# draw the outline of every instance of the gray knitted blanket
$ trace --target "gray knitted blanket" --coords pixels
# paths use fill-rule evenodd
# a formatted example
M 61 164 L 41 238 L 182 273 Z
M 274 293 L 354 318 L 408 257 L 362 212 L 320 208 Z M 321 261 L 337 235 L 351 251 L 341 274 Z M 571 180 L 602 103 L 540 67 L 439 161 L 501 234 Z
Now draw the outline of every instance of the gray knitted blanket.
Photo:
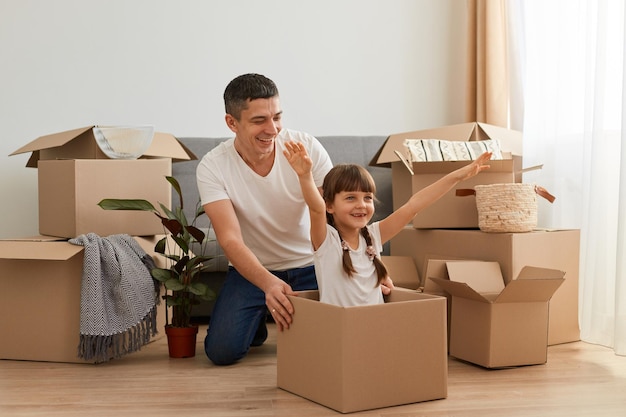
M 78 348 L 78 357 L 98 363 L 107 361 L 141 349 L 157 333 L 156 322 L 156 305 L 159 301 L 158 287 L 150 274 L 150 269 L 155 266 L 152 259 L 131 236 L 122 234 L 101 237 L 92 232 L 69 240 L 70 243 L 84 246 L 84 256 L 80 308 L 80 340 Z

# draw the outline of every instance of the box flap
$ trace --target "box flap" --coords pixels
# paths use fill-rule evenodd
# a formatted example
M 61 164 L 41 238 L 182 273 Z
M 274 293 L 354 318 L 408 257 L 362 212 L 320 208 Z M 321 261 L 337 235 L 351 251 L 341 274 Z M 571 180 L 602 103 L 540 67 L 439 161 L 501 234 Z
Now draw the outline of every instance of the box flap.
M 481 302 L 489 302 L 489 300 L 471 288 L 468 284 L 460 282 L 456 282 L 445 279 L 439 278 L 435 278 L 431 277 L 430 279 L 436 283 L 451 295 L 464 298 Z
M 42 242 L 63 241 L 67 241 L 68 238 L 53 236 L 43 235 L 35 235 L 33 236 L 6 238 L 0 239 L 0 241 L 15 242 L 13 241 L 21 242 L 25 241 L 29 242 Z
M 93 128 L 93 126 L 88 126 L 66 131 L 42 136 L 23 146 L 9 155 L 10 156 L 28 152 L 33 152 L 45 149 L 55 148 L 65 144 L 84 133 Z
M 446 262 L 446 266 L 450 280 L 456 282 L 467 283 L 472 289 L 481 294 L 492 293 L 499 293 L 505 288 L 503 276 L 498 262 L 484 261 L 453 261 Z
M 389 295 L 385 296 L 385 303 L 395 303 L 409 301 L 413 301 L 417 299 L 424 299 L 431 298 L 435 299 L 439 297 L 435 295 L 423 294 L 417 290 L 399 287 L 395 287 Z
M 300 291 L 296 292 L 296 296 L 300 298 L 308 299 L 312 300 L 319 301 L 319 290 L 302 290 L 304 291 Z
M 191 160 L 196 160 L 197 158 L 195 154 L 181 143 L 177 138 L 170 134 L 155 131 L 153 140 L 150 146 L 143 155 L 146 156 L 153 157 L 172 158 L 173 162 Z
M 496 299 L 495 303 L 529 302 L 548 302 L 552 296 L 563 282 L 563 279 L 517 279 L 511 281 Z
M 497 139 L 500 143 L 502 149 L 512 153 L 514 155 L 520 156 L 523 155 L 523 136 L 522 132 L 505 128 L 503 127 L 478 122 L 478 125 L 484 134 L 484 138 Z
M 518 275 L 518 279 L 559 279 L 565 277 L 565 272 L 560 270 L 539 267 L 529 266 L 524 266 Z
M 9 155 L 10 156 L 28 152 L 33 152 L 26 165 L 28 167 L 36 167 L 42 150 L 46 150 L 65 147 L 56 152 L 54 157 L 68 157 L 63 153 L 69 152 L 69 158 L 74 159 L 78 158 L 91 159 L 96 156 L 91 152 L 86 152 L 85 149 L 94 149 L 105 158 L 104 154 L 98 149 L 92 130 L 94 125 L 43 136 L 40 137 L 23 146 Z M 193 160 L 197 159 L 196 155 L 179 141 L 176 137 L 168 133 L 159 132 L 155 132 L 153 140 L 149 148 L 144 152 L 143 157 L 152 158 L 171 158 L 173 162 Z M 81 146 L 75 147 L 69 143 L 81 136 L 85 135 L 80 141 Z M 45 159 L 54 159 L 47 156 Z M 73 148 L 71 152 L 68 149 Z
M 75 245 L 64 241 L 34 241 L 18 240 L 14 241 L 4 240 L 0 242 L 0 259 L 27 260 L 43 260 L 62 261 L 67 260 L 79 253 L 83 251 L 84 247 L 79 245 Z
M 390 167 L 392 162 L 401 161 L 395 151 L 400 151 L 403 155 L 405 151 L 404 142 L 405 139 L 437 139 L 457 141 L 472 141 L 490 139 L 498 139 L 501 145 L 502 150 L 518 156 L 522 156 L 522 134 L 521 132 L 483 123 L 471 122 L 441 127 L 395 134 L 389 136 L 369 163 L 372 166 L 383 166 Z
M 395 162 L 400 160 L 394 151 L 398 150 L 404 153 L 404 139 L 438 139 L 464 141 L 470 140 L 477 123 L 473 122 L 436 128 L 393 134 L 388 137 L 379 150 L 374 156 L 370 162 L 370 166 L 384 166 L 391 167 L 390 162 Z
M 420 280 L 415 263 L 412 257 L 406 256 L 381 256 L 381 259 L 385 265 L 390 276 L 395 286 L 415 289 L 420 286 Z
M 449 278 L 446 263 L 459 260 L 465 260 L 467 259 L 444 256 L 432 255 L 426 255 L 425 279 L 423 292 L 433 293 L 437 293 L 441 291 L 440 287 L 428 278 L 439 278 L 449 280 Z
M 496 302 L 548 302 L 552 296 L 564 281 L 565 272 L 553 269 L 525 266 L 520 272 L 517 278 L 509 282 L 506 287 L 497 298 Z

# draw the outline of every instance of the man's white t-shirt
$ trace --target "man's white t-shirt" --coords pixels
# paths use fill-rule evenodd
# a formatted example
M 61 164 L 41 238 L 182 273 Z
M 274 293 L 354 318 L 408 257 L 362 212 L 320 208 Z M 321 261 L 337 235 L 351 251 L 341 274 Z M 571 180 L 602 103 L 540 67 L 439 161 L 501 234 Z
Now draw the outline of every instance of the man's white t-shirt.
M 360 236 L 358 248 L 350 248 L 351 261 L 356 272 L 350 278 L 343 269 L 343 251 L 339 234 L 334 227 L 327 225 L 327 237 L 314 254 L 315 268 L 321 302 L 332 304 L 345 307 L 378 304 L 384 303 L 381 287 L 377 285 L 378 279 L 375 267 L 366 252 L 367 245 L 363 236 Z M 367 226 L 372 240 L 372 245 L 377 254 L 381 254 L 382 248 L 378 221 Z
M 303 143 L 313 162 L 313 175 L 315 183 L 318 187 L 322 186 L 324 177 L 332 167 L 332 163 L 326 151 L 316 138 L 303 132 L 283 129 L 278 135 L 275 141 L 275 161 L 269 174 L 264 177 L 257 174 L 244 162 L 235 149 L 233 138 L 221 143 L 203 157 L 197 168 L 197 182 L 202 205 L 212 202 L 227 199 L 231 201 L 239 221 L 244 242 L 268 270 L 283 270 L 308 266 L 314 262 L 310 240 L 310 221 L 308 211 L 297 176 L 283 154 L 284 143 L 290 140 Z

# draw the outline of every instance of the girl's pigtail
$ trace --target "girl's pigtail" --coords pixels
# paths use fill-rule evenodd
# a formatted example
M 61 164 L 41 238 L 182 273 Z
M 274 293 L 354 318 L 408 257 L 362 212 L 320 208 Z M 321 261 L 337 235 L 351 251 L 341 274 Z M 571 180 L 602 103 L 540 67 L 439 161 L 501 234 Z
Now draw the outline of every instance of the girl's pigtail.
M 349 246 L 347 244 L 340 236 L 343 255 L 342 256 L 342 261 L 344 271 L 346 272 L 349 277 L 352 277 L 353 273 L 357 273 L 353 266 L 351 259 Z
M 361 232 L 366 242 L 367 246 L 367 252 L 374 264 L 377 273 L 378 281 L 376 286 L 379 286 L 382 282 L 388 275 L 388 272 L 384 264 L 380 258 L 376 253 L 374 249 L 372 244 L 372 240 L 367 227 L 361 228 Z M 345 258 L 345 251 L 344 256 Z
M 352 277 L 353 273 L 356 273 L 352 263 L 348 245 L 343 239 L 340 234 L 338 230 L 336 229 L 338 233 L 341 242 L 342 252 L 342 259 L 343 269 L 349 277 Z M 328 224 L 334 227 L 334 219 L 330 213 L 326 213 L 327 215 L 327 220 Z

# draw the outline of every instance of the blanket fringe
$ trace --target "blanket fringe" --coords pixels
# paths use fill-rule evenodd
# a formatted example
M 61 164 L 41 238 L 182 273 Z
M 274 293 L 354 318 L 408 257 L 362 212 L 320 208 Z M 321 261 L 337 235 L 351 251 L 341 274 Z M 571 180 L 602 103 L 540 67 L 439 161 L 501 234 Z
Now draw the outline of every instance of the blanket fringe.
M 81 334 L 78 349 L 78 357 L 87 361 L 92 361 L 96 363 L 100 363 L 105 362 L 113 358 L 119 358 L 127 354 L 140 350 L 140 348 L 150 342 L 151 338 L 158 333 L 156 321 L 157 309 L 156 304 L 147 315 L 138 323 L 123 333 L 105 336 L 103 335 L 89 335 Z

